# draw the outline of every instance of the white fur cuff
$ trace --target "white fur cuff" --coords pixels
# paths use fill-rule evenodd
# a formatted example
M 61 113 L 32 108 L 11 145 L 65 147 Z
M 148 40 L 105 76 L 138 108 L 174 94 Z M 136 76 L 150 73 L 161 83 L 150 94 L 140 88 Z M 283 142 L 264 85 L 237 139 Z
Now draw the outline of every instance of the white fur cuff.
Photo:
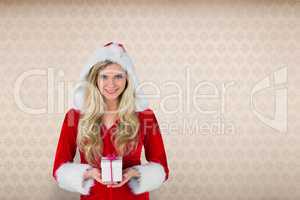
M 151 191 L 160 187 L 164 181 L 165 179 L 165 174 L 166 176 L 164 169 L 162 165 L 154 162 L 150 162 L 144 165 L 137 165 L 132 167 L 136 169 L 140 172 L 140 176 L 137 180 L 137 178 L 132 178 L 128 183 L 129 186 L 134 194 L 140 194 L 142 193 Z
M 56 171 L 56 174 L 57 180 L 59 187 L 68 191 L 74 192 L 78 192 L 85 195 L 89 194 L 90 188 L 94 185 L 94 181 L 93 179 L 83 180 L 83 175 L 86 170 L 90 168 L 91 168 L 91 166 L 87 164 L 69 163 L 64 163 L 66 164 L 62 164 Z

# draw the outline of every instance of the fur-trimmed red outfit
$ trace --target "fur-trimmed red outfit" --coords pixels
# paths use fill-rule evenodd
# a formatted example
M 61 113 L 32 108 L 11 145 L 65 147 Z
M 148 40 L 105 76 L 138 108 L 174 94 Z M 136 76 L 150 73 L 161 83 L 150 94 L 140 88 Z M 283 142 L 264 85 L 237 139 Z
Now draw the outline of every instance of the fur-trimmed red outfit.
M 139 119 L 140 125 L 138 134 L 139 136 L 139 141 L 137 149 L 132 151 L 127 155 L 123 157 L 123 169 L 134 167 L 140 172 L 141 176 L 138 183 L 137 179 L 133 178 L 127 183 L 121 187 L 117 188 L 109 188 L 93 179 L 83 180 L 83 173 L 91 167 L 86 161 L 83 153 L 80 151 L 80 163 L 73 162 L 77 148 L 76 142 L 77 134 L 77 128 L 80 114 L 80 110 L 71 108 L 66 114 L 62 126 L 55 157 L 53 169 L 53 176 L 60 187 L 66 190 L 74 192 L 80 192 L 80 200 L 109 200 L 111 193 L 114 200 L 149 200 L 149 192 L 161 186 L 163 182 L 167 180 L 169 175 L 169 171 L 163 141 L 158 123 L 154 113 L 150 108 L 136 113 Z M 116 120 L 112 127 L 108 128 L 103 124 L 101 127 L 101 135 L 103 139 L 103 156 L 116 153 L 115 149 L 111 141 L 110 137 L 114 132 L 119 120 Z M 144 164 L 141 164 L 141 154 L 143 145 L 145 152 L 145 156 L 148 163 Z

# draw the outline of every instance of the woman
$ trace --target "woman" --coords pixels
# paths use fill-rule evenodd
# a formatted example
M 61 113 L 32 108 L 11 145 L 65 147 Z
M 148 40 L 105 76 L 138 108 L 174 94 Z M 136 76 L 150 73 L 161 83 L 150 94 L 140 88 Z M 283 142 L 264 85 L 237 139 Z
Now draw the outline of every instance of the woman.
M 157 120 L 153 111 L 147 107 L 147 103 L 142 97 L 141 90 L 138 90 L 138 80 L 134 72 L 132 61 L 121 44 L 111 42 L 100 49 L 93 55 L 86 66 L 81 73 L 81 79 L 83 83 L 75 92 L 74 106 L 66 114 L 64 119 L 56 152 L 53 169 L 53 176 L 60 187 L 66 190 L 74 192 L 80 192 L 80 200 L 101 200 L 114 199 L 137 200 L 149 200 L 149 192 L 161 186 L 163 182 L 168 180 L 169 172 L 166 155 L 163 142 Z M 113 184 L 105 184 L 101 179 L 101 158 L 110 155 L 122 156 L 122 161 L 123 177 L 121 182 Z M 141 164 L 141 154 L 143 145 L 145 150 L 146 164 Z M 80 163 L 73 162 L 77 147 L 80 155 Z

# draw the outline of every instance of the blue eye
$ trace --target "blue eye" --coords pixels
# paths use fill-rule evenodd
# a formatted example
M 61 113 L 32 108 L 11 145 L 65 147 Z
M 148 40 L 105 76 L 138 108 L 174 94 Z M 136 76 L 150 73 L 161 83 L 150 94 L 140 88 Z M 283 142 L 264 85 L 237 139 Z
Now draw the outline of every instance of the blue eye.
M 107 75 L 102 75 L 104 74 L 100 75 L 100 78 L 104 80 L 106 80 L 108 78 Z
M 114 78 L 112 79 L 116 80 L 120 80 L 124 78 L 125 76 L 122 74 L 118 74 L 112 77 Z M 100 77 L 98 77 L 102 80 L 108 80 L 109 78 L 109 76 L 105 74 L 100 74 Z
M 121 74 L 119 74 L 115 76 L 117 79 L 122 79 L 123 77 L 123 75 Z

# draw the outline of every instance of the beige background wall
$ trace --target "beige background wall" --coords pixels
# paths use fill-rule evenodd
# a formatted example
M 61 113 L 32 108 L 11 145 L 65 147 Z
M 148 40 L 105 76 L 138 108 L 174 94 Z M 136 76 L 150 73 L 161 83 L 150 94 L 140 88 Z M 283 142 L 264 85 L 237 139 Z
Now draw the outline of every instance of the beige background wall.
M 89 55 L 95 48 L 113 40 L 123 43 L 134 60 L 141 81 L 148 86 L 144 87 L 146 94 L 152 94 L 149 99 L 160 123 L 167 151 L 170 170 L 170 178 L 166 184 L 158 190 L 151 193 L 152 199 L 195 200 L 295 200 L 300 198 L 300 138 L 299 133 L 300 85 L 300 58 L 299 54 L 300 40 L 300 1 L 213 1 L 196 2 L 164 1 L 151 2 L 143 1 L 87 1 L 56 1 L 42 3 L 37 1 L 0 1 L 0 75 L 1 79 L 0 164 L 0 200 L 28 200 L 77 199 L 79 195 L 64 191 L 58 188 L 51 176 L 53 158 L 63 117 L 68 108 L 68 97 L 81 69 Z M 253 94 L 257 86 L 269 86 L 259 82 L 264 79 L 270 86 Z M 251 95 L 254 100 L 255 107 L 251 106 Z M 40 109 L 36 114 L 31 113 Z

